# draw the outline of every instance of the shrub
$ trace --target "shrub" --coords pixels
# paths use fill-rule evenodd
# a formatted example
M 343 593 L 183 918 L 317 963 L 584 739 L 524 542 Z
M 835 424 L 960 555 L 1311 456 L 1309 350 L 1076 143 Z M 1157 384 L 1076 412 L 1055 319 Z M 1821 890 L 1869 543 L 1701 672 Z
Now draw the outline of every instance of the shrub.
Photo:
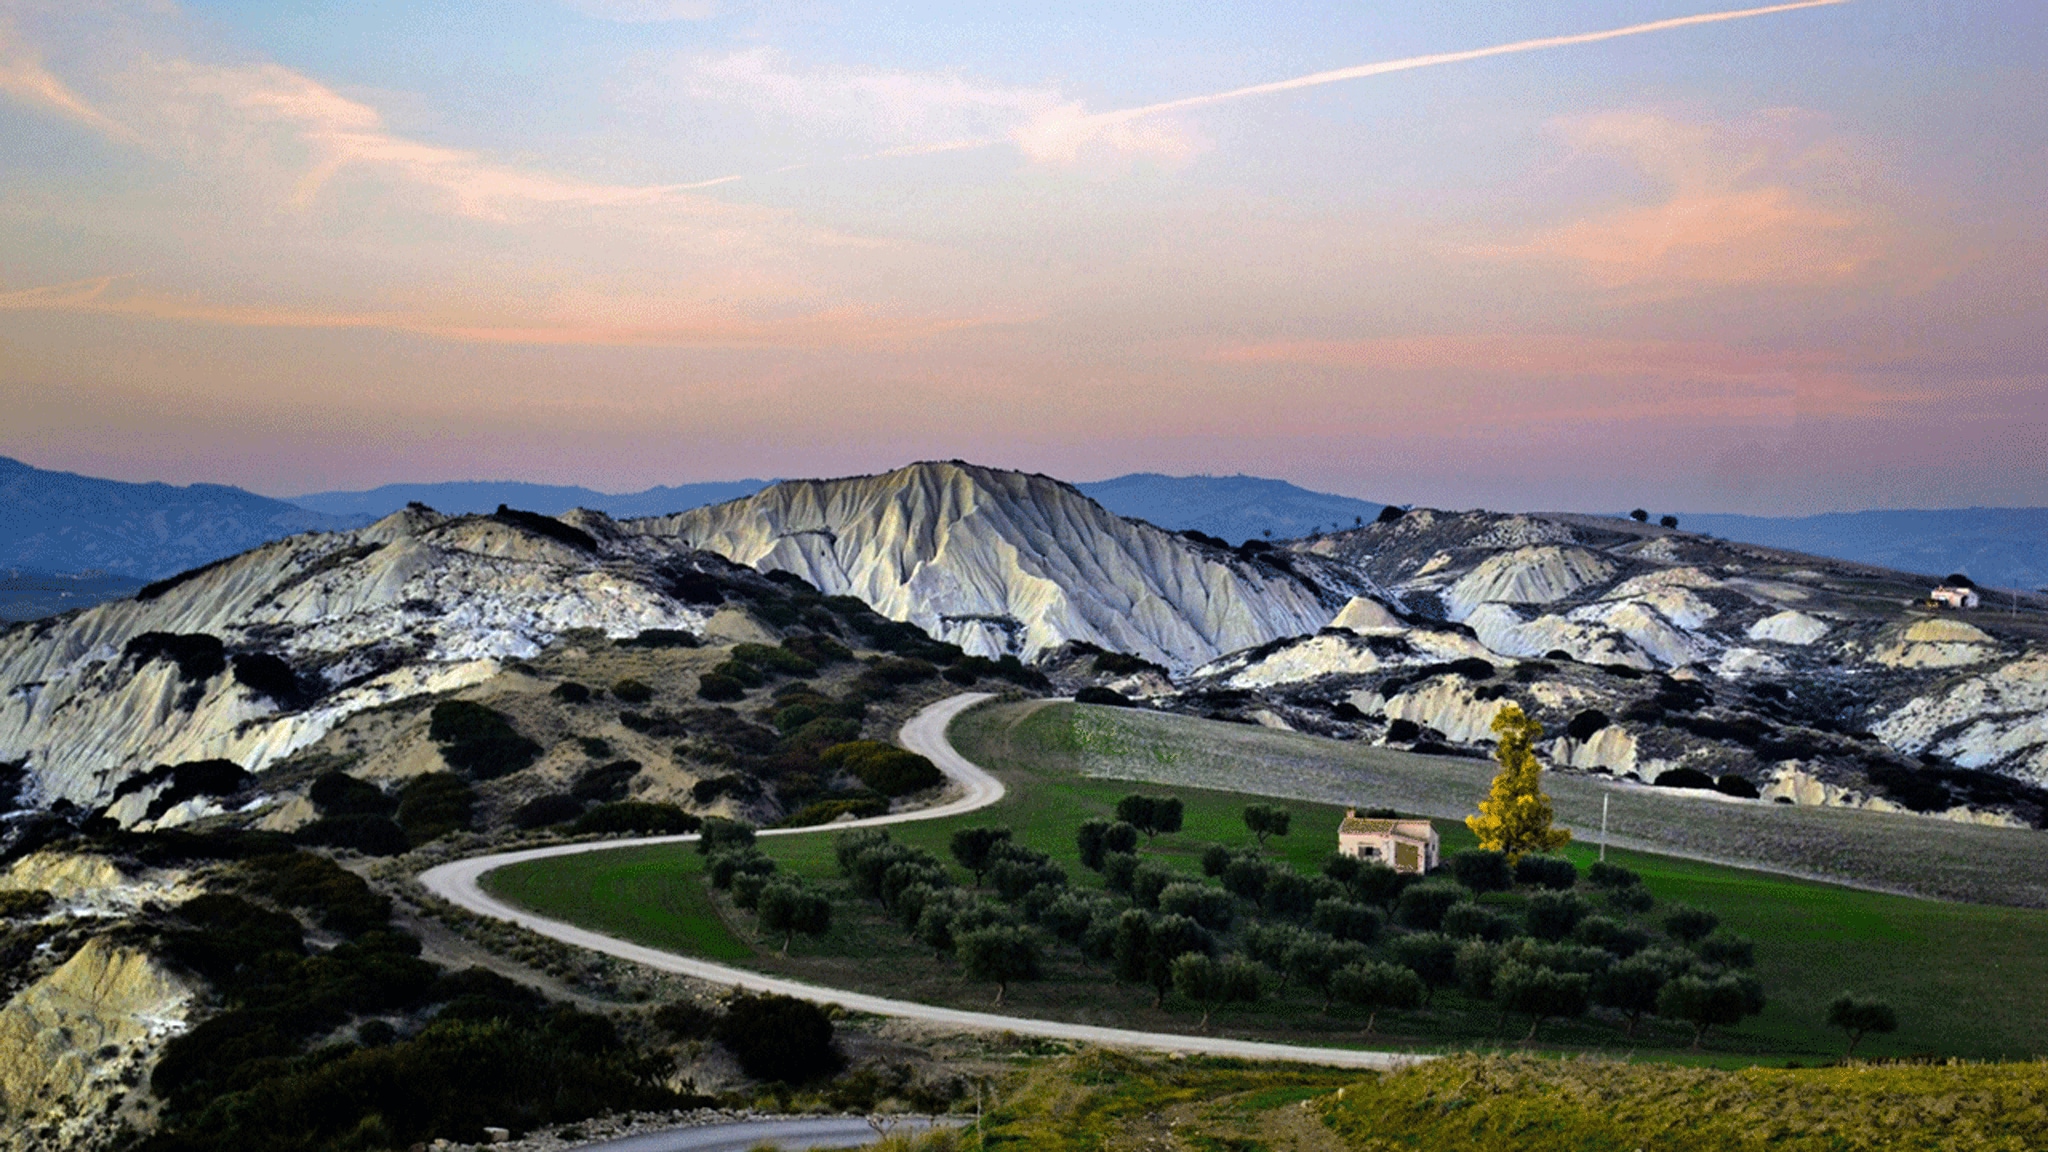
M 1310 922 L 1314 929 L 1340 940 L 1350 940 L 1369 945 L 1378 938 L 1385 924 L 1385 915 L 1378 908 L 1341 899 L 1326 898 L 1317 901 L 1312 910 Z
M 654 689 L 642 681 L 631 677 L 618 680 L 611 687 L 611 694 L 623 703 L 632 704 L 642 704 L 651 700 L 655 694 Z
M 1079 689 L 1074 696 L 1074 702 L 1078 704 L 1098 705 L 1123 708 L 1135 707 L 1136 703 L 1119 691 L 1099 686 L 1089 686 Z
M 1461 903 L 1453 906 L 1445 912 L 1441 922 L 1441 930 L 1449 936 L 1461 938 L 1476 938 L 1488 941 L 1501 941 L 1511 935 L 1515 925 L 1510 917 L 1494 909 L 1475 903 Z
M 1221 876 L 1235 857 L 1234 853 L 1221 844 L 1211 844 L 1204 849 L 1200 857 L 1201 868 L 1206 877 L 1214 878 Z
M 556 685 L 549 694 L 552 698 L 570 704 L 580 704 L 588 702 L 592 696 L 592 692 L 587 686 L 574 682 L 565 681 Z
M 511 821 L 516 827 L 529 830 L 568 822 L 577 818 L 583 813 L 584 807 L 583 803 L 566 794 L 549 794 L 538 797 L 523 804 L 512 812 Z
M 680 1040 L 698 1040 L 711 1038 L 719 1019 L 717 1012 L 691 1001 L 679 1000 L 662 1005 L 653 1012 L 652 1019 L 655 1024 L 673 1037 Z
M 956 861 L 973 875 L 975 883 L 978 887 L 994 861 L 994 854 L 999 846 L 1007 844 L 1012 836 L 1011 828 L 996 826 L 982 826 L 959 829 L 954 832 L 949 843 L 950 853 Z
M 1568 936 L 1589 913 L 1590 907 L 1574 893 L 1548 890 L 1532 893 L 1528 902 L 1524 921 L 1529 934 L 1541 940 L 1558 941 Z
M 1666 913 L 1663 922 L 1664 929 L 1673 938 L 1689 945 L 1702 941 L 1719 926 L 1718 916 L 1710 911 L 1688 906 L 1676 906 Z
M 123 656 L 140 664 L 162 659 L 175 664 L 183 681 L 198 682 L 208 680 L 226 670 L 227 662 L 224 645 L 219 638 L 204 633 L 183 634 L 153 631 L 140 634 L 130 639 L 124 647 Z
M 1118 920 L 1111 948 L 1114 975 L 1121 982 L 1147 984 L 1155 991 L 1154 1007 L 1161 1005 L 1172 982 L 1172 964 L 1188 953 L 1208 955 L 1214 951 L 1214 938 L 1190 918 L 1172 915 L 1156 916 L 1134 909 L 1124 913 Z
M 1597 861 L 1588 868 L 1588 878 L 1595 887 L 1606 890 L 1622 889 L 1637 886 L 1642 882 L 1640 876 L 1629 869 L 1603 861 Z
M 712 1032 L 717 1041 L 733 1053 L 748 1076 L 765 1081 L 797 1084 L 837 1071 L 844 1063 L 833 1045 L 833 1025 L 823 1009 L 805 1000 L 770 994 L 736 996 Z
M 1726 976 L 1711 980 L 1687 974 L 1670 980 L 1659 992 L 1656 1013 L 1667 1018 L 1691 1023 L 1695 1029 L 1692 1047 L 1698 1048 L 1711 1027 L 1735 1025 L 1744 1017 L 1761 1011 L 1765 1003 L 1761 985 L 1749 977 Z
M 697 830 L 704 822 L 671 804 L 648 804 L 638 799 L 622 799 L 611 804 L 603 804 L 577 817 L 571 831 L 580 836 L 595 836 L 620 832 L 632 832 L 637 836 L 681 836 Z
M 1651 783 L 1659 787 L 1707 790 L 1713 789 L 1715 785 L 1715 778 L 1700 770 L 1680 767 L 1660 773 Z
M 845 771 L 856 777 L 867 787 L 886 796 L 899 796 L 937 786 L 945 778 L 930 759 L 883 742 L 862 740 L 832 745 L 818 754 L 819 761 L 828 767 Z
M 443 758 L 452 768 L 476 780 L 493 779 L 525 769 L 539 757 L 542 751 L 539 745 L 519 734 L 502 714 L 472 701 L 451 700 L 436 704 L 431 714 L 429 734 L 440 745 Z
M 1617 911 L 1634 914 L 1646 913 L 1654 904 L 1654 899 L 1645 886 L 1638 884 L 1633 886 L 1610 889 L 1606 895 L 1606 900 L 1609 906 Z
M 1500 945 L 1481 940 L 1469 940 L 1459 945 L 1454 960 L 1454 969 L 1458 988 L 1466 995 L 1476 1000 L 1490 1000 L 1493 996 L 1493 979 L 1500 965 L 1506 958 Z
M 1632 1038 L 1641 1017 L 1657 1010 L 1658 999 L 1664 985 L 1672 977 L 1669 969 L 1654 957 L 1637 955 L 1614 965 L 1596 978 L 1593 990 L 1595 999 L 1599 1004 L 1620 1011 L 1627 1020 L 1627 1035 Z
M 1519 884 L 1553 890 L 1566 890 L 1575 886 L 1578 879 L 1577 869 L 1569 860 L 1562 857 L 1530 854 L 1524 856 L 1515 864 L 1515 879 Z
M 1713 787 L 1716 791 L 1729 796 L 1754 799 L 1760 798 L 1760 793 L 1754 783 L 1743 777 L 1732 774 L 1723 774 L 1715 780 Z
M 741 700 L 745 695 L 746 686 L 737 678 L 711 671 L 700 676 L 697 694 L 701 699 L 714 702 L 725 702 Z
M 1679 524 L 1678 518 L 1674 515 L 1665 514 L 1659 518 L 1660 526 L 1669 529 L 1676 529 Z
M 705 874 L 713 887 L 722 891 L 730 888 L 740 875 L 749 875 L 764 877 L 772 875 L 778 870 L 773 860 L 761 854 L 751 846 L 720 851 L 710 856 L 705 866 Z
M 1158 894 L 1157 906 L 1163 913 L 1188 917 L 1207 930 L 1220 932 L 1227 931 L 1235 918 L 1236 904 L 1229 893 L 1207 885 L 1186 881 L 1168 883 Z
M 308 797 L 322 815 L 333 816 L 366 815 L 390 815 L 396 809 L 396 802 L 374 785 L 339 771 L 330 771 L 316 778 L 308 790 Z
M 1396 908 L 1396 920 L 1404 926 L 1425 931 L 1435 931 L 1441 927 L 1445 915 L 1455 904 L 1470 900 L 1470 894 L 1459 885 L 1441 881 L 1425 881 L 1408 888 L 1400 894 Z
M 1150 838 L 1159 834 L 1170 834 L 1180 831 L 1184 817 L 1183 803 L 1179 798 L 1170 796 L 1150 796 L 1133 794 L 1123 797 L 1118 803 L 1116 811 L 1118 820 L 1131 825 Z
M 708 856 L 730 851 L 752 849 L 755 839 L 755 829 L 751 824 L 719 817 L 709 817 L 702 820 L 700 825 L 701 837 L 697 844 L 698 854 Z
M 408 835 L 399 825 L 386 816 L 361 814 L 323 817 L 303 826 L 293 834 L 298 843 L 348 849 L 374 856 L 390 856 L 404 853 L 410 846 Z
M 1105 857 L 1111 853 L 1133 853 L 1137 843 L 1137 830 L 1128 823 L 1093 820 L 1082 823 L 1077 831 L 1077 846 L 1082 864 L 1092 870 L 1101 871 Z
M 40 917 L 54 904 L 54 899 L 49 891 L 37 889 L 33 890 L 10 890 L 0 891 L 0 920 Z
M 1111 852 L 1104 855 L 1101 870 L 1104 880 L 1104 886 L 1108 891 L 1129 894 L 1139 863 L 1136 854 L 1131 852 Z
M 306 694 L 304 687 L 291 665 L 280 657 L 265 653 L 253 653 L 234 656 L 233 673 L 237 682 L 257 693 L 267 697 L 280 706 L 287 708 L 296 706 L 302 702 Z
M 655 628 L 642 630 L 634 637 L 617 642 L 619 647 L 653 649 L 694 649 L 701 646 L 701 641 L 696 635 L 684 630 Z
M 430 773 L 413 778 L 400 788 L 396 819 L 413 845 L 424 844 L 449 833 L 470 828 L 476 795 L 468 782 L 450 773 Z
M 1572 938 L 1584 944 L 1598 948 L 1620 958 L 1629 958 L 1649 946 L 1650 935 L 1643 929 L 1621 923 L 1605 916 L 1593 915 L 1581 920 L 1572 933 Z
M 1394 942 L 1394 955 L 1398 962 L 1416 973 L 1427 988 L 1425 1002 L 1432 998 L 1436 990 L 1456 986 L 1458 980 L 1456 961 L 1460 943 L 1442 934 L 1434 932 L 1419 932 L 1398 937 Z
M 1584 742 L 1609 726 L 1611 722 L 1606 714 L 1596 709 L 1585 709 L 1574 715 L 1567 727 L 1567 738 L 1577 742 Z
M 1478 849 L 1471 849 L 1452 854 L 1446 861 L 1451 875 L 1458 883 L 1476 894 L 1509 890 L 1514 884 L 1514 874 L 1503 852 Z
M 1716 931 L 1698 942 L 1697 948 L 1700 957 L 1709 963 L 1728 968 L 1751 968 L 1755 966 L 1754 943 L 1750 939 L 1722 931 Z
M 1505 1013 L 1527 1014 L 1531 1019 L 1531 1028 L 1525 1040 L 1533 1040 L 1543 1020 L 1552 1017 L 1574 1017 L 1584 1014 L 1589 1004 L 1591 979 L 1583 973 L 1560 973 L 1548 968 L 1509 960 L 1502 963 L 1494 975 L 1494 998 Z
M 638 761 L 622 758 L 580 773 L 572 783 L 569 794 L 577 800 L 585 802 L 610 802 L 624 799 L 631 781 L 641 770 L 642 766 Z M 606 745 L 604 751 L 608 753 L 610 749 Z

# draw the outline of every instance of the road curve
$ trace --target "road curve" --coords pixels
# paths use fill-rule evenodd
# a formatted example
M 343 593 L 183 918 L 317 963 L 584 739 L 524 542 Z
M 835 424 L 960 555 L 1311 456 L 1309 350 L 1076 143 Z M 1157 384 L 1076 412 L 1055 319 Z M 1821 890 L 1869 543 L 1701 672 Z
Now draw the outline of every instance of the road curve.
M 654 949 L 535 914 L 489 895 L 479 883 L 486 873 L 514 863 L 635 846 L 695 841 L 694 835 L 568 844 L 472 857 L 443 864 L 418 875 L 426 890 L 473 913 L 507 921 L 554 939 L 660 970 L 755 992 L 787 995 L 871 1014 L 916 1020 L 965 1030 L 1006 1031 L 1020 1035 L 1147 1050 L 1388 1070 L 1427 1058 L 1405 1053 L 1315 1047 L 1100 1027 L 942 1007 L 820 986 Z M 964 788 L 964 795 L 938 807 L 813 828 L 763 830 L 764 836 L 828 832 L 964 814 L 997 802 L 1006 791 L 1002 783 L 955 751 L 945 735 L 948 726 L 962 711 L 991 697 L 984 692 L 952 696 L 927 707 L 903 726 L 899 739 L 905 747 L 924 755 Z

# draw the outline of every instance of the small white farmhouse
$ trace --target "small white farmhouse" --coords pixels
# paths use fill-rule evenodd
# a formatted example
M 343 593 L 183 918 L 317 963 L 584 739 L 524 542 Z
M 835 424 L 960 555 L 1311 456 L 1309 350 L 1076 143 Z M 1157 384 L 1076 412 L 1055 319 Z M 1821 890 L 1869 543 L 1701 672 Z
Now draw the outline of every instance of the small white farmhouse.
M 1419 819 L 1390 819 L 1361 817 L 1351 808 L 1339 829 L 1339 854 L 1385 864 L 1400 872 L 1421 873 L 1437 867 L 1439 860 L 1439 836 L 1430 821 Z
M 1977 609 L 1981 602 L 1980 592 L 1973 586 L 1949 582 L 1945 582 L 1930 592 L 1930 601 L 1954 609 Z

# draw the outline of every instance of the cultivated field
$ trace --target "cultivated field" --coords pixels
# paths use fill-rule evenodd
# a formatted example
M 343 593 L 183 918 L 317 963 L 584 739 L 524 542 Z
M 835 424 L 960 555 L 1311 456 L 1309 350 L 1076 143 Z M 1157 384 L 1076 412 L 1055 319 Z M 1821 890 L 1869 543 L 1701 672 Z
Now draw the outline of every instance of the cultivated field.
M 1840 1040 L 1820 1026 L 1826 1003 L 1845 989 L 1886 997 L 1900 1009 L 1900 1032 L 1867 1041 L 1860 1054 L 2021 1058 L 2048 1052 L 2048 1013 L 2037 992 L 2048 980 L 2048 912 L 1916 900 L 1628 850 L 1615 850 L 1609 858 L 1641 873 L 1660 905 L 1691 903 L 1718 912 L 1726 926 L 1757 941 L 1757 971 L 1771 998 L 1764 1014 L 1713 1034 L 1703 1055 L 1686 1051 L 1689 1029 L 1648 1023 L 1631 1041 L 1612 1023 L 1593 1019 L 1544 1025 L 1543 1047 L 1734 1064 L 1770 1059 L 1825 1060 L 1840 1054 Z M 845 891 L 833 858 L 831 833 L 760 841 L 781 867 L 835 893 L 836 925 L 816 942 L 798 938 L 787 959 L 774 954 L 780 940 L 756 940 L 752 917 L 706 887 L 700 858 L 690 846 L 622 849 L 508 867 L 485 878 L 490 891 L 548 915 L 639 942 L 840 987 L 940 1004 L 986 1008 L 992 992 L 915 942 L 877 908 Z M 891 831 L 897 839 L 945 857 L 951 832 L 963 826 L 1007 824 L 1022 843 L 1058 857 L 1078 887 L 1101 884 L 1076 859 L 1072 832 L 1081 821 L 1107 815 L 1132 784 L 1083 776 L 1074 769 L 1137 761 L 1153 776 L 1231 760 L 1238 738 L 1264 736 L 1233 726 L 1181 720 L 1150 728 L 1156 718 L 1106 710 L 1003 705 L 968 712 L 951 733 L 963 753 L 1002 776 L 1012 791 L 999 805 L 962 818 L 907 824 Z M 1216 1034 L 1301 1042 L 1440 1050 L 1490 1046 L 1519 1038 L 1525 1026 L 1501 1028 L 1493 1008 L 1448 991 L 1427 1011 L 1383 1014 L 1369 1042 L 1355 1013 L 1322 1014 L 1318 998 L 1297 992 L 1247 1009 L 1225 1009 L 1212 1025 Z M 1044 981 L 1012 985 L 1003 1010 L 1019 1015 L 1161 1031 L 1193 1031 L 1197 1013 L 1174 1003 L 1155 1010 L 1149 991 L 1113 983 L 1105 967 L 1060 948 L 1051 954 Z M 1472 804 L 1448 766 L 1484 786 L 1485 765 L 1338 746 L 1350 763 L 1367 765 L 1373 780 L 1357 800 L 1407 808 Z M 1245 847 L 1244 794 L 1182 786 L 1144 789 L 1180 796 L 1188 809 L 1184 831 L 1154 841 L 1143 855 L 1199 878 L 1198 854 L 1210 842 Z M 1334 845 L 1340 807 L 1292 801 L 1293 833 L 1268 845 L 1269 855 L 1310 873 Z M 1472 843 L 1461 823 L 1439 820 L 1447 852 Z M 1403 803 L 1433 781 L 1429 804 Z M 1581 844 L 1570 853 L 1583 867 L 1594 851 Z M 1295 761 L 1329 776 L 1330 761 Z
M 1548 772 L 1544 779 L 1560 821 L 1588 843 L 1597 839 L 1603 797 L 1610 801 L 1610 843 L 1940 899 L 2048 909 L 2048 833 L 1855 810 L 1803 807 L 1621 783 L 1583 775 Z M 1463 818 L 1486 789 L 1494 768 L 1489 760 L 1421 756 L 1294 733 L 1153 712 L 1092 706 L 1023 704 L 980 709 L 955 724 L 952 737 L 962 752 L 983 765 L 1027 764 L 1104 778 L 1163 783 L 1341 804 L 1390 807 L 1435 818 Z

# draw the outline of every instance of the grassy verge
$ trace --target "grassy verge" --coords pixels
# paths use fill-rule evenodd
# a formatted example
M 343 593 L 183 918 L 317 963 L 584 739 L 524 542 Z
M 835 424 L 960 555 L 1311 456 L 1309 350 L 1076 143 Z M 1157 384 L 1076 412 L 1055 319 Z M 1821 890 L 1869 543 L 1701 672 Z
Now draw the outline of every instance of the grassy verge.
M 1616 1152 L 1683 1149 L 1689 1152 L 1870 1152 L 1893 1150 L 2017 1152 L 2048 1142 L 2048 1065 L 1867 1066 L 1802 1070 L 1756 1068 L 1732 1072 L 1599 1060 L 1549 1061 L 1520 1057 L 1458 1057 L 1380 1076 L 1207 1060 L 1174 1061 L 1089 1052 L 1040 1065 L 1019 1076 L 965 1147 L 1121 1152 L 1159 1146 L 1204 1149 L 1333 1148 L 1372 1152 L 1437 1148 L 1492 1152 Z
M 1860 891 L 1619 849 L 1608 858 L 1640 872 L 1660 904 L 1691 903 L 1716 911 L 1727 926 L 1757 941 L 1758 971 L 1771 997 L 1765 1013 L 1716 1036 L 1705 1054 L 1685 1051 L 1688 1032 L 1651 1026 L 1629 1042 L 1615 1026 L 1593 1020 L 1544 1027 L 1545 1045 L 1565 1050 L 1656 1051 L 1684 1061 L 1739 1064 L 1765 1059 L 1825 1060 L 1841 1047 L 1820 1025 L 1826 1003 L 1844 989 L 1886 997 L 1900 1009 L 1901 1031 L 1865 1042 L 1864 1054 L 2015 1058 L 2039 1055 L 2048 1044 L 2048 1013 L 2036 992 L 2048 979 L 2048 914 L 2031 910 L 1951 904 Z M 921 948 L 872 905 L 841 897 L 833 931 L 815 942 L 799 941 L 786 960 L 750 937 L 751 918 L 705 890 L 695 852 L 683 847 L 625 850 L 516 865 L 486 877 L 490 890 L 540 912 L 626 938 L 839 986 L 938 1004 L 984 1008 L 991 994 Z M 1071 748 L 1074 713 L 1073 707 L 1001 706 L 975 710 L 956 723 L 952 737 L 964 753 L 1002 776 L 1012 789 L 998 806 L 964 818 L 902 825 L 893 835 L 945 858 L 953 830 L 978 824 L 1007 824 L 1021 842 L 1058 857 L 1078 885 L 1100 883 L 1076 862 L 1072 830 L 1083 820 L 1107 815 L 1131 784 L 1078 775 Z M 1004 1007 L 1015 1014 L 1152 1030 L 1193 1031 L 1195 1013 L 1153 1009 L 1149 992 L 1115 984 L 1104 969 L 1057 951 L 1042 982 L 1012 986 Z M 1298 993 L 1218 1016 L 1217 1033 L 1327 1044 L 1364 1044 L 1359 1021 Z M 1242 794 L 1190 787 L 1150 788 L 1179 795 L 1186 805 L 1186 827 L 1149 845 L 1145 855 L 1198 877 L 1198 852 L 1208 843 L 1247 846 Z M 1445 992 L 1431 1011 L 1383 1016 L 1372 1046 L 1458 1048 L 1496 1044 L 1499 1024 L 1493 1008 Z M 1310 872 L 1331 849 L 1342 810 L 1332 805 L 1292 802 L 1293 834 L 1269 843 L 1268 854 Z M 763 839 L 762 846 L 782 868 L 835 890 L 839 885 L 830 834 Z M 1378 751 L 1371 762 L 1381 776 L 1427 777 L 1437 762 Z M 1186 721 L 1190 749 L 1209 749 L 1236 728 Z M 1462 824 L 1438 821 L 1448 851 L 1472 843 Z M 1570 851 L 1583 867 L 1594 850 L 1581 844 Z

